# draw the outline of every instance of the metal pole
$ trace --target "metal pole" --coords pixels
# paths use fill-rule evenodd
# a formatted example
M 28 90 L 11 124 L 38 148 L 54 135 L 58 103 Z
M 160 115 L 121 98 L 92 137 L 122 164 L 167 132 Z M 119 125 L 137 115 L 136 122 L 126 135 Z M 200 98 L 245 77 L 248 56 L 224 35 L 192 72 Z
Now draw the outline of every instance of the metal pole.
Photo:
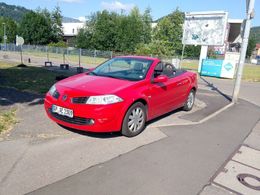
M 233 96 L 232 101 L 233 103 L 237 103 L 238 101 L 238 97 L 240 89 L 241 82 L 242 76 L 245 60 L 248 43 L 249 35 L 250 34 L 251 20 L 253 18 L 254 12 L 254 6 L 255 0 L 249 0 L 248 5 L 247 13 L 247 17 L 245 21 L 245 23 L 243 35 L 243 40 L 242 44 L 240 57 L 237 71 L 235 84 L 233 92 Z
M 3 35 L 4 41 L 4 47 L 5 49 L 4 50 L 6 51 L 6 23 L 1 23 L 3 24 L 4 32 L 4 37 Z
M 187 45 L 183 44 L 182 52 L 180 64 L 179 69 L 181 69 L 182 65 L 183 59 L 185 48 L 185 46 Z
M 22 45 L 20 45 L 21 53 L 21 64 L 23 64 L 23 58 Z
M 47 58 L 47 62 L 51 61 L 49 59 L 49 48 L 50 47 L 46 46 L 46 50 Z
M 81 67 L 81 47 L 79 50 L 79 67 Z

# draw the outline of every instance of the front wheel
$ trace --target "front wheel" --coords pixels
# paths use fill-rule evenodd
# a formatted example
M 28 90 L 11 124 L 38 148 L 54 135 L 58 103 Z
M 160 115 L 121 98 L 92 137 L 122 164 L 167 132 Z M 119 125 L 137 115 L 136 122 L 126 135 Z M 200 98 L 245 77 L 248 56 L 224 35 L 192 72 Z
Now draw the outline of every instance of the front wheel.
M 137 135 L 143 131 L 145 127 L 146 117 L 146 109 L 144 105 L 140 102 L 136 102 L 138 103 L 133 104 L 128 110 L 124 118 L 122 128 L 122 135 L 126 136 L 127 137 L 132 137 Z
M 184 111 L 188 111 L 192 110 L 195 100 L 195 90 L 192 89 L 190 92 L 184 105 L 183 108 Z

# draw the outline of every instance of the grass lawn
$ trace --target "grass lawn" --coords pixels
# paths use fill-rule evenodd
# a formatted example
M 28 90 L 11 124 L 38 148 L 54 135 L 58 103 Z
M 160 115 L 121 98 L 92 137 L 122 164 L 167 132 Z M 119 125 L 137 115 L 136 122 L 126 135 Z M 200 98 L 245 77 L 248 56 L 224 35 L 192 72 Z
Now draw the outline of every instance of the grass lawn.
M 106 61 L 108 58 L 99 57 L 81 56 L 81 64 L 86 65 L 98 65 Z M 71 54 L 69 55 L 65 55 L 65 63 L 78 64 L 79 62 L 79 57 L 80 56 Z M 39 52 L 35 51 L 36 52 L 30 51 L 24 51 L 24 55 L 28 55 L 30 56 L 46 58 L 47 60 L 47 54 L 43 52 Z M 63 54 L 53 53 L 49 53 L 49 59 L 50 61 L 54 60 L 58 60 L 62 61 L 63 59 Z
M 260 82 L 260 65 L 245 65 L 243 73 L 243 79 L 249 81 Z
M 13 125 L 17 122 L 15 117 L 16 113 L 16 110 L 14 109 L 10 109 L 12 110 L 5 111 L 1 113 L 0 111 L 0 134 L 7 130 L 11 129 Z
M 25 68 L 21 68 L 17 67 L 17 64 L 13 63 L 1 62 L 0 60 L 0 86 L 5 87 L 12 87 L 22 91 L 27 91 L 42 94 L 46 93 L 51 86 L 56 82 L 55 80 L 56 76 L 63 74 L 65 73 L 61 73 L 50 71 L 46 69 L 39 67 L 33 67 L 29 66 Z M 68 76 L 70 75 L 65 75 Z
M 260 67 L 259 65 L 255 65 L 245 64 L 243 72 L 243 77 L 242 79 L 246 81 L 260 82 Z M 182 65 L 182 68 L 189 70 L 197 71 L 198 67 L 198 61 L 184 61 Z

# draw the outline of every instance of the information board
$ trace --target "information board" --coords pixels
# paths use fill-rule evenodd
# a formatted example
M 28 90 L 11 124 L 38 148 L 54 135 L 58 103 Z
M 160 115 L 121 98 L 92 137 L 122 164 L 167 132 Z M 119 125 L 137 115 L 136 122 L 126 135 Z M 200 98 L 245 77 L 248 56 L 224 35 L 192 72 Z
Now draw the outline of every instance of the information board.
M 221 11 L 218 12 L 193 12 L 185 13 L 185 18 L 183 36 L 182 43 L 186 45 L 195 45 L 216 46 L 223 46 L 226 35 L 227 27 L 227 20 L 228 16 L 227 12 Z

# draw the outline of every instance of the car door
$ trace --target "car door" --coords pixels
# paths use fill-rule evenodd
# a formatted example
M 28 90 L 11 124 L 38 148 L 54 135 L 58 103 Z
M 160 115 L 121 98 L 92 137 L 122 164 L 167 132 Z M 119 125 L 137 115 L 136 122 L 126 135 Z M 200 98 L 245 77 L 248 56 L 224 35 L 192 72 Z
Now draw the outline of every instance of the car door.
M 185 73 L 187 72 L 182 70 L 177 70 L 177 72 L 175 76 L 174 77 L 175 81 L 176 79 L 177 84 L 178 96 L 176 100 L 176 104 L 178 105 L 182 105 L 186 100 L 187 99 L 188 91 L 190 84 L 191 81 L 190 80 Z
M 151 81 L 149 88 L 149 95 L 150 113 L 151 118 L 153 118 L 168 112 L 176 108 L 176 101 L 178 98 L 180 91 L 177 89 L 180 88 L 179 84 L 179 80 L 176 76 L 176 78 L 170 78 L 169 76 L 167 81 L 162 83 L 153 83 L 153 78 L 160 75 L 164 74 L 162 68 L 160 73 L 156 72 L 159 70 L 155 70 L 160 66 L 163 67 L 164 65 L 163 63 L 159 63 L 155 68 Z

